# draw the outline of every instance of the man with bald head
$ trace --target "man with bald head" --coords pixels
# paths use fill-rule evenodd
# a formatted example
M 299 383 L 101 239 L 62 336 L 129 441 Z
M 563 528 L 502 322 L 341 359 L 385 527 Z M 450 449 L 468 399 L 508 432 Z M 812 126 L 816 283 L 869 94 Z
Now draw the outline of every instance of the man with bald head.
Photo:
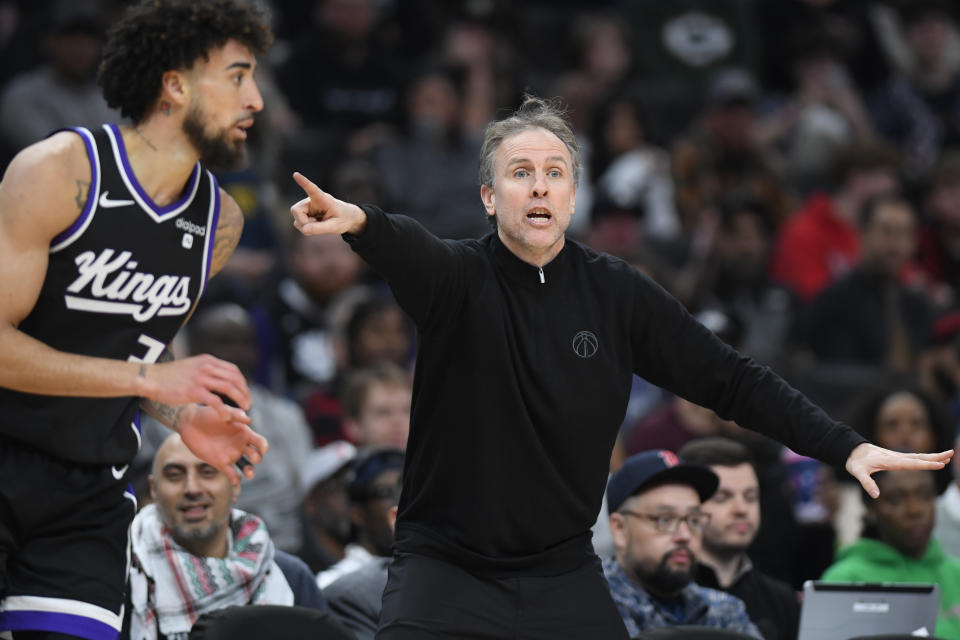
M 167 438 L 157 451 L 150 480 L 150 491 L 154 502 L 141 510 L 132 522 L 130 535 L 133 553 L 130 581 L 131 601 L 130 637 L 145 640 L 185 638 L 200 614 L 233 605 L 259 604 L 298 605 L 324 611 L 327 607 L 308 567 L 299 559 L 276 549 L 262 519 L 233 507 L 241 489 L 216 468 L 195 456 L 175 432 Z
M 307 463 L 307 457 L 312 447 L 310 430 L 299 405 L 256 382 L 255 372 L 260 356 L 255 327 L 250 313 L 241 306 L 231 303 L 221 303 L 200 309 L 187 327 L 188 342 L 191 353 L 208 353 L 236 365 L 248 381 L 252 403 L 248 414 L 251 419 L 251 427 L 271 443 L 270 455 L 258 466 L 256 476 L 244 483 L 244 489 L 237 499 L 237 507 L 256 514 L 264 520 L 277 547 L 291 553 L 302 547 L 302 534 L 299 516 L 299 506 L 302 498 L 300 476 Z

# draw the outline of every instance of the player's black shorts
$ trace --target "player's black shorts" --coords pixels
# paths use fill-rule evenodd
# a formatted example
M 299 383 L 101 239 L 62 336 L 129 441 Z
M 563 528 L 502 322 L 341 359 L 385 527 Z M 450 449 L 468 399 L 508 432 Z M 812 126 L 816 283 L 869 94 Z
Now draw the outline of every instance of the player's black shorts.
M 129 562 L 128 529 L 136 510 L 136 500 L 126 478 L 126 468 L 80 465 L 52 458 L 40 451 L 0 437 L 0 631 L 30 630 L 55 632 L 97 640 L 115 640 L 121 628 L 122 609 Z
M 448 562 L 413 554 L 397 553 L 388 568 L 388 581 L 383 593 L 377 640 L 436 640 L 454 638 L 461 640 L 498 640 L 504 638 L 522 638 L 530 640 L 627 640 L 628 634 L 613 601 L 598 559 L 593 559 L 580 568 L 561 575 L 500 578 L 480 578 Z

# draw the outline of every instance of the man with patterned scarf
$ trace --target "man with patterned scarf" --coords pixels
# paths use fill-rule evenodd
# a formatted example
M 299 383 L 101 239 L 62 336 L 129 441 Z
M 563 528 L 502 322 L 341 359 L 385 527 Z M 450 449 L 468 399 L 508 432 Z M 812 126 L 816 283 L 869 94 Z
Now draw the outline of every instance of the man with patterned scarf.
M 194 623 L 204 613 L 234 605 L 297 605 L 326 611 L 327 606 L 308 567 L 299 559 L 276 549 L 262 520 L 256 516 L 232 507 L 240 491 L 239 485 L 233 486 L 222 472 L 193 455 L 174 432 L 157 451 L 150 480 L 151 495 L 156 504 L 145 506 L 134 519 L 130 532 L 133 553 L 130 580 L 131 613 L 129 637 L 133 640 L 186 640 Z

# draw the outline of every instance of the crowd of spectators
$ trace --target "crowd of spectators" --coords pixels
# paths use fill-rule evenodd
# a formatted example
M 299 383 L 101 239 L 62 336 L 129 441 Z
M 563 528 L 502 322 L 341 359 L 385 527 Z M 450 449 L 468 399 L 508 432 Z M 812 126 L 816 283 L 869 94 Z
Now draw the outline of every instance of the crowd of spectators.
M 476 160 L 486 122 L 516 107 L 525 91 L 563 100 L 582 146 L 584 163 L 569 237 L 625 259 L 650 275 L 726 342 L 779 372 L 818 403 L 883 447 L 926 452 L 952 447 L 960 418 L 960 10 L 950 0 L 619 0 L 579 1 L 286 0 L 269 2 L 278 41 L 256 70 L 267 106 L 250 133 L 248 166 L 217 177 L 245 212 L 246 222 L 239 249 L 211 286 L 175 351 L 209 353 L 237 363 L 251 382 L 253 425 L 271 440 L 271 453 L 231 504 L 264 520 L 278 549 L 300 555 L 325 586 L 342 572 L 344 559 L 388 556 L 397 470 L 407 437 L 417 334 L 381 280 L 338 238 L 292 232 L 287 208 L 301 197 L 289 174 L 298 169 L 337 197 L 410 215 L 443 238 L 477 237 L 490 231 L 479 196 Z M 747 446 L 756 472 L 762 516 L 749 552 L 755 567 L 795 588 L 833 564 L 836 550 L 883 526 L 884 504 L 863 506 L 857 488 L 839 471 L 800 456 L 636 378 L 610 470 L 642 450 L 677 449 L 706 436 L 726 436 Z M 102 35 L 126 4 L 120 0 L 0 0 L 0 162 L 57 128 L 119 120 L 103 101 L 94 80 Z M 139 469 L 141 503 L 149 502 L 152 455 L 168 437 L 159 425 L 146 426 Z M 947 472 L 932 477 L 937 494 L 946 490 L 937 518 L 960 518 L 957 489 Z M 945 537 L 942 553 L 959 554 L 956 532 L 937 524 Z M 856 551 L 839 555 L 850 566 Z M 785 543 L 799 551 L 786 558 Z

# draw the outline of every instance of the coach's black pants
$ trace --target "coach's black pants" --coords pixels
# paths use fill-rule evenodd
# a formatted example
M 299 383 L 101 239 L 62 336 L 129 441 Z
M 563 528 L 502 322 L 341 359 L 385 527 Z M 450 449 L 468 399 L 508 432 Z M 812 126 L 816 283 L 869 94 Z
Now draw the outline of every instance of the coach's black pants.
M 480 578 L 446 562 L 417 555 L 398 554 L 390 564 L 387 584 L 384 592 L 377 640 L 436 640 L 440 639 L 475 640 L 624 640 L 628 638 L 625 628 L 612 600 L 598 558 L 569 573 L 546 577 Z

